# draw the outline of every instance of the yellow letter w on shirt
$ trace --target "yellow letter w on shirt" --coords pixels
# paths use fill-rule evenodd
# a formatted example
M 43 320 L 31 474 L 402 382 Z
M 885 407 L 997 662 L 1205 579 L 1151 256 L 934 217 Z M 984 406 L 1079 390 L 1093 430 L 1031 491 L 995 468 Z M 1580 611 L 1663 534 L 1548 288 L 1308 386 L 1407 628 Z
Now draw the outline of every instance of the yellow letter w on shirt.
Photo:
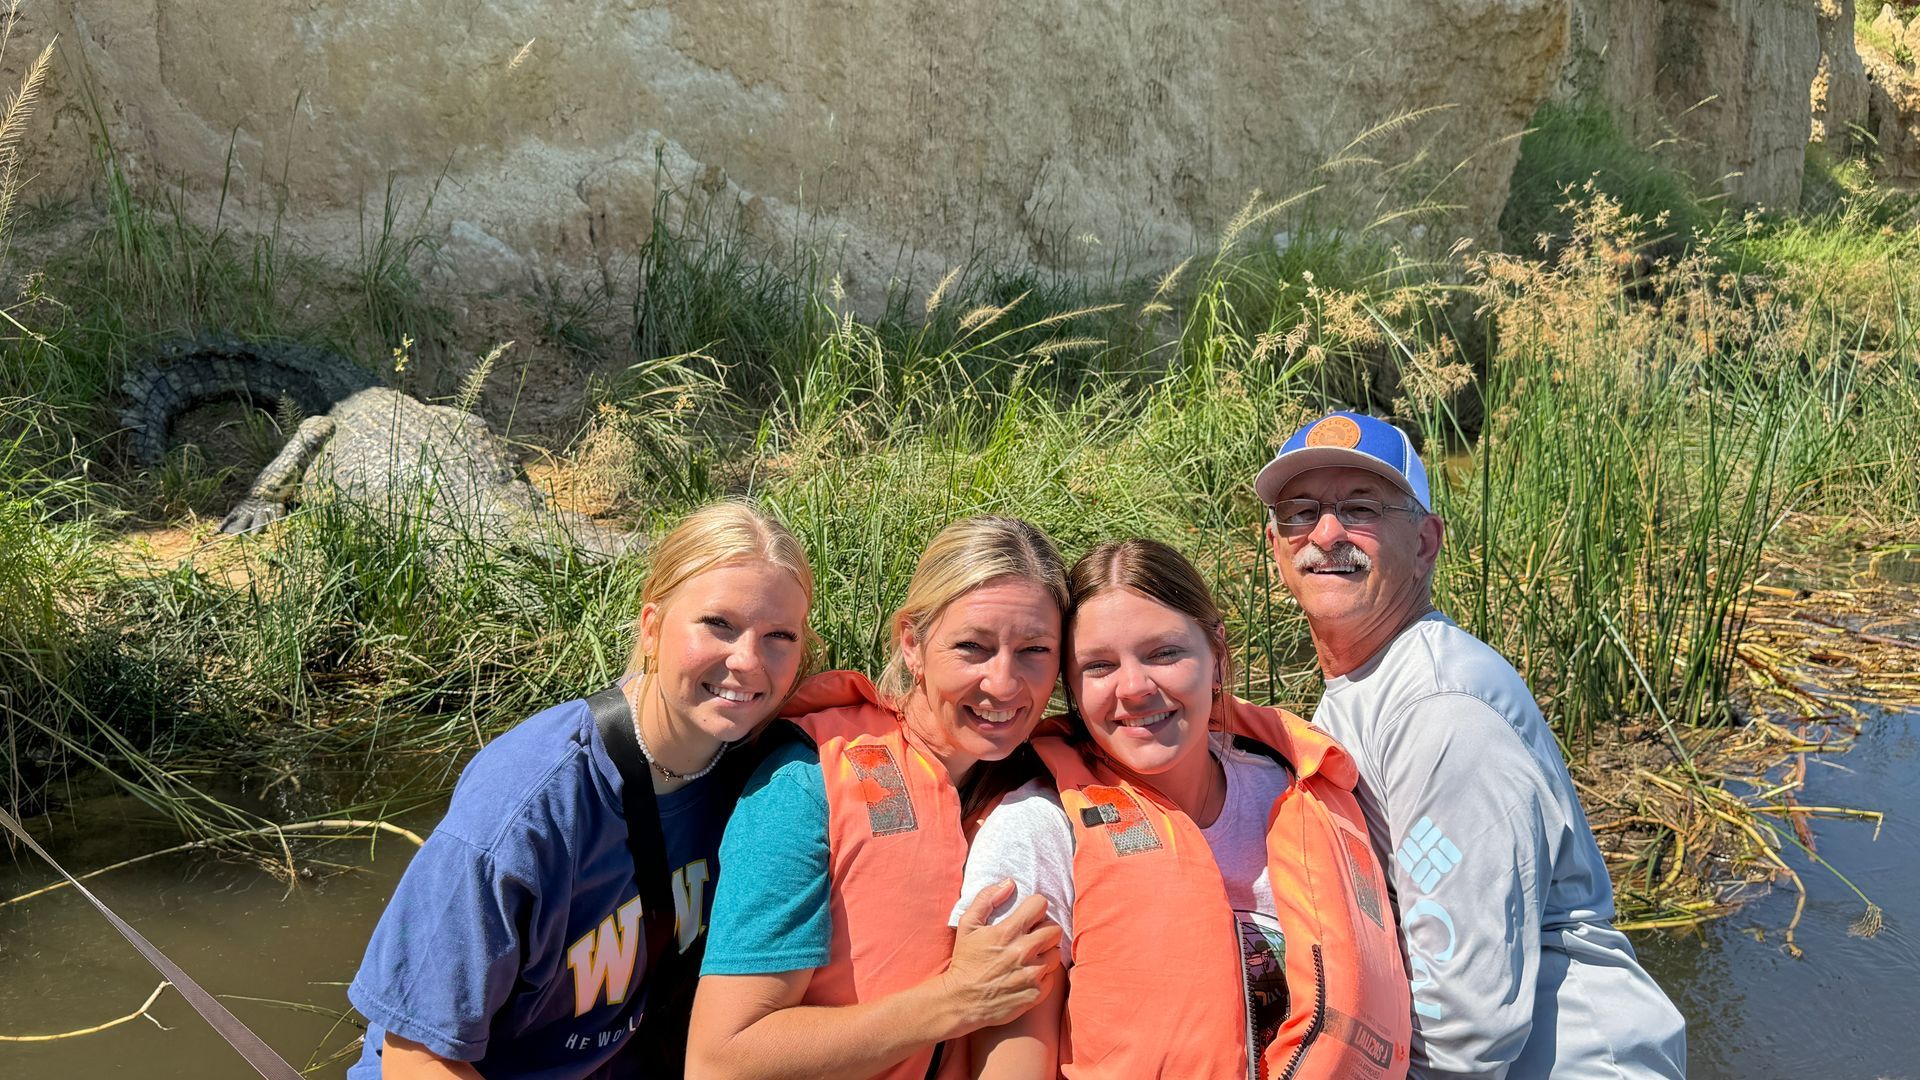
M 588 932 L 568 949 L 568 965 L 573 974 L 577 1017 L 586 1014 L 598 1003 L 604 988 L 607 1004 L 619 1004 L 624 1001 L 631 984 L 642 935 L 640 925 L 642 898 L 635 897 L 621 906 L 615 914 L 602 920 L 596 930 Z

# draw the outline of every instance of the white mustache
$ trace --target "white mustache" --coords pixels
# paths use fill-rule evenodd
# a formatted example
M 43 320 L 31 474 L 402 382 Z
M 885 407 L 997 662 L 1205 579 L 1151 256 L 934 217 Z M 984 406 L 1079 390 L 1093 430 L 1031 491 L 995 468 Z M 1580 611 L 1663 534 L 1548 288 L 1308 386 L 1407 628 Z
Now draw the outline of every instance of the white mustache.
M 1364 571 L 1372 569 L 1372 559 L 1363 551 L 1349 541 L 1337 541 L 1329 551 L 1309 541 L 1295 556 L 1294 563 L 1297 570 L 1304 571 L 1323 569 L 1338 571 L 1357 570 Z

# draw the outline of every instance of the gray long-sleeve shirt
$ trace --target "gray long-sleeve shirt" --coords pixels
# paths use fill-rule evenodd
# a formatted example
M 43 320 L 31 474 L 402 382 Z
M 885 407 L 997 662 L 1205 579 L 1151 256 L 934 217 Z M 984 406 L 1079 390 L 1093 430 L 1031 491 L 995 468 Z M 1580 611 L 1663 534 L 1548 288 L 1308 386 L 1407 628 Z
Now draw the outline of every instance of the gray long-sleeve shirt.
M 1498 653 L 1437 612 L 1415 622 L 1360 668 L 1330 681 L 1313 721 L 1353 752 L 1361 774 L 1361 805 L 1394 892 L 1414 993 L 1413 1077 L 1424 1079 L 1459 1076 L 1533 1078 L 1677 1078 L 1685 1076 L 1684 1020 L 1637 960 L 1629 940 L 1614 928 L 1611 883 L 1560 752 L 1522 678 Z

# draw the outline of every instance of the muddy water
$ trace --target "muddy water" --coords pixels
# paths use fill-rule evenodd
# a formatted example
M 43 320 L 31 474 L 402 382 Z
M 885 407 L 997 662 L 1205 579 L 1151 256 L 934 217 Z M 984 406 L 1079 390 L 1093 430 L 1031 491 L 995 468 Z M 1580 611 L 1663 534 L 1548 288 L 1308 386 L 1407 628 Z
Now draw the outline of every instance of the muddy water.
M 1871 822 L 1823 820 L 1816 825 L 1816 850 L 1884 909 L 1885 928 L 1872 938 L 1851 936 L 1849 928 L 1865 906 L 1831 874 L 1790 846 L 1786 858 L 1807 884 L 1810 899 L 1794 940 L 1804 952 L 1796 959 L 1783 947 L 1780 931 L 1791 918 L 1795 897 L 1790 887 L 1778 887 L 1699 935 L 1646 934 L 1635 939 L 1643 959 L 1689 1019 L 1690 1076 L 1698 1080 L 1816 1077 L 1826 1080 L 1920 1080 L 1920 827 L 1920 712 L 1874 715 L 1850 754 L 1811 756 L 1803 805 L 1851 805 L 1882 810 L 1888 816 L 1876 840 Z
M 297 850 L 313 875 L 290 886 L 254 864 L 195 854 L 167 855 L 87 882 L 100 898 L 140 930 L 297 1067 L 319 1066 L 310 1076 L 341 1077 L 357 1048 L 360 1031 L 346 1004 L 345 990 L 375 922 L 414 849 L 406 840 L 383 834 L 377 839 L 304 843 Z M 97 1025 L 135 1011 L 161 979 L 75 891 L 69 888 L 0 909 L 0 1035 L 47 1034 Z M 176 994 L 168 990 L 144 1018 L 84 1037 L 37 1043 L 0 1042 L 0 1078 L 11 1080 L 105 1076 L 150 1078 L 247 1077 L 255 1075 Z M 29 824 L 44 845 L 74 873 L 177 843 L 180 836 L 122 797 L 86 800 L 66 815 Z M 52 881 L 50 872 L 24 849 L 0 865 L 0 900 Z M 439 817 L 433 811 L 400 820 L 424 831 Z
M 1698 1080 L 1804 1077 L 1920 1080 L 1920 832 L 1920 713 L 1882 716 L 1866 730 L 1853 753 L 1815 759 L 1804 803 L 1870 806 L 1887 811 L 1889 821 L 1875 841 L 1871 824 L 1828 820 L 1818 827 L 1819 852 L 1844 870 L 1885 909 L 1885 930 L 1872 939 L 1848 936 L 1862 904 L 1829 874 L 1790 854 L 1812 893 L 1796 938 L 1805 955 L 1790 958 L 1779 941 L 1794 901 L 1786 889 L 1754 898 L 1741 912 L 1697 935 L 1642 934 L 1636 940 L 1644 958 L 1690 1019 L 1691 1075 Z M 306 857 L 338 865 L 290 888 L 255 866 L 188 854 L 155 860 L 96 879 L 97 893 L 216 993 L 283 1003 L 227 997 L 228 1006 L 292 1061 L 323 1077 L 341 1076 L 359 1033 L 346 1012 L 344 992 L 372 926 L 411 853 L 406 842 L 387 838 L 307 847 Z M 63 891 L 0 909 L 0 1035 L 54 1032 L 94 1025 L 134 1010 L 159 980 L 77 894 Z M 0 1077 L 242 1078 L 251 1074 L 178 998 L 169 992 L 145 1018 L 95 1035 L 40 1044 L 0 1043 Z M 75 813 L 33 826 L 75 871 L 175 842 L 166 828 L 139 824 L 146 812 L 112 798 L 85 801 Z M 0 900 L 46 882 L 49 873 L 29 862 L 0 863 Z
M 1920 547 L 1898 549 L 1877 554 L 1869 561 L 1869 572 L 1874 576 L 1887 581 L 1905 584 L 1920 584 Z

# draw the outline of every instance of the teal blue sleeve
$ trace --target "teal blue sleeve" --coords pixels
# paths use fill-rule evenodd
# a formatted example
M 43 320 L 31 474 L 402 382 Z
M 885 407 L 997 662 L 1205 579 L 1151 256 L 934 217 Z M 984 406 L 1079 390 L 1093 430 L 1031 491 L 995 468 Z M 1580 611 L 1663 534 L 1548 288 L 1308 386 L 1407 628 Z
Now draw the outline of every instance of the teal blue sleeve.
M 751 975 L 815 969 L 828 962 L 831 943 L 828 819 L 824 780 L 815 748 L 796 740 L 774 750 L 753 775 L 728 822 L 720 848 L 720 868 L 702 971 L 703 975 Z

